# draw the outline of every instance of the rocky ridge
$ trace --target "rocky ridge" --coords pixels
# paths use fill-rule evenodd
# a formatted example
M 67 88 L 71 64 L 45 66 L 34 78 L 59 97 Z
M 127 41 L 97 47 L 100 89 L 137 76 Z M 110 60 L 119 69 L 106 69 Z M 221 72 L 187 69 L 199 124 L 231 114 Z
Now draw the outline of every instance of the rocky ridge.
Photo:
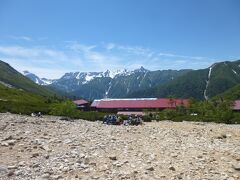
M 210 123 L 176 122 L 167 121 L 146 123 L 142 126 L 134 126 L 130 127 L 122 126 L 112 126 L 104 125 L 100 122 L 90 122 L 82 120 L 66 121 L 61 121 L 59 117 L 47 116 L 40 118 L 5 113 L 0 115 L 0 179 L 43 179 L 149 179 L 230 179 L 228 180 L 240 179 L 240 126 Z

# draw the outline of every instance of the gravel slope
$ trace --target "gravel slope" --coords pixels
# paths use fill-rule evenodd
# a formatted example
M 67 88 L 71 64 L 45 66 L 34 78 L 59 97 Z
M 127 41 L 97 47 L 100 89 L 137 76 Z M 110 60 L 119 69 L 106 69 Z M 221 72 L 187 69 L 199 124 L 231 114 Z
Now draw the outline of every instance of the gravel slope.
M 210 179 L 229 180 L 240 179 L 240 126 L 209 123 L 177 122 L 171 122 L 167 121 L 146 123 L 142 126 L 134 126 L 130 127 L 120 126 L 112 126 L 104 125 L 99 122 L 90 122 L 82 120 L 76 120 L 72 122 L 62 121 L 57 117 L 46 116 L 41 118 L 9 114 L 0 114 L 0 179 L 25 179 L 103 179 Z

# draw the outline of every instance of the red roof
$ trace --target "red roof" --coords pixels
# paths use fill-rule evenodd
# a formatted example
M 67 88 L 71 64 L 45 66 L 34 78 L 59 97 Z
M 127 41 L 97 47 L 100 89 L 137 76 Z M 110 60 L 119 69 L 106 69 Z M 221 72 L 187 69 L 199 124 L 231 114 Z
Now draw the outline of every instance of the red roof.
M 82 105 L 88 104 L 89 102 L 85 100 L 81 99 L 82 100 L 77 100 L 73 101 L 74 103 L 75 104 L 79 106 Z
M 91 105 L 91 107 L 97 107 L 100 101 L 101 100 L 94 100 Z
M 233 109 L 236 110 L 240 110 L 240 100 L 236 100 L 234 104 L 234 105 Z
M 151 98 L 147 99 L 108 99 L 96 100 L 92 103 L 91 107 L 102 108 L 102 109 L 106 108 L 111 109 L 129 109 L 134 108 L 138 109 L 157 108 L 174 108 L 181 105 L 187 106 L 189 102 L 187 99 L 180 99 L 164 98 L 158 99 L 154 98 L 150 99 Z

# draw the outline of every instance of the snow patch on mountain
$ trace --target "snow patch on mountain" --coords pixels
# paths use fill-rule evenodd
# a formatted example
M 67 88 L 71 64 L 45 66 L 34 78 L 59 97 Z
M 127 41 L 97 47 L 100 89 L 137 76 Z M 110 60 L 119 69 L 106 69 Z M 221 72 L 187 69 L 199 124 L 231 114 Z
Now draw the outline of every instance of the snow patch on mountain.
M 80 71 L 76 77 L 76 79 L 80 79 L 81 72 L 80 74 Z
M 110 90 L 112 86 L 112 82 L 110 80 L 109 86 L 106 92 L 105 93 L 105 98 L 108 98 L 108 95 Z
M 130 90 L 127 86 L 127 94 L 128 94 Z
M 208 100 L 207 91 L 208 85 L 209 87 L 210 79 L 213 67 L 215 66 L 215 64 L 213 65 L 209 68 L 208 77 L 208 79 L 206 81 L 206 87 L 204 91 L 204 96 L 205 100 Z
M 236 71 L 232 69 L 233 73 L 237 75 L 239 75 Z
M 43 78 L 41 78 L 41 80 L 44 84 L 45 85 L 49 85 L 53 83 L 54 81 L 55 83 L 55 80 Z
M 213 66 L 209 68 L 208 79 L 210 79 L 211 74 Z
M 86 74 L 85 79 L 87 82 L 92 80 L 93 79 L 97 77 L 99 77 L 99 75 L 93 75 L 89 73 L 87 73 L 87 76 Z
M 114 78 L 118 76 L 127 76 L 132 74 L 133 73 L 135 72 L 131 71 L 130 71 L 126 69 L 120 69 L 122 70 L 117 70 L 113 71 L 107 70 L 105 73 L 106 77 L 109 77 L 113 79 Z

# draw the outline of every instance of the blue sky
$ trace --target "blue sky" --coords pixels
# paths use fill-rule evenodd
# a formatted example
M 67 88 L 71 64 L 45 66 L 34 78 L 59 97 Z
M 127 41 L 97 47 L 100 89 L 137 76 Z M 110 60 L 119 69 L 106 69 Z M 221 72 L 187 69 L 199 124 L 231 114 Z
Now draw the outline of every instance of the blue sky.
M 40 0 L 36 1 L 28 0 L 21 1 L 17 0 L 0 0 L 0 59 L 10 64 L 19 71 L 28 70 L 42 77 L 53 78 L 58 78 L 66 72 L 75 71 L 104 71 L 108 69 L 113 70 L 125 68 L 134 69 L 143 66 L 149 70 L 166 69 L 178 69 L 189 68 L 194 69 L 205 68 L 218 61 L 240 59 L 240 0 L 138 0 Z

